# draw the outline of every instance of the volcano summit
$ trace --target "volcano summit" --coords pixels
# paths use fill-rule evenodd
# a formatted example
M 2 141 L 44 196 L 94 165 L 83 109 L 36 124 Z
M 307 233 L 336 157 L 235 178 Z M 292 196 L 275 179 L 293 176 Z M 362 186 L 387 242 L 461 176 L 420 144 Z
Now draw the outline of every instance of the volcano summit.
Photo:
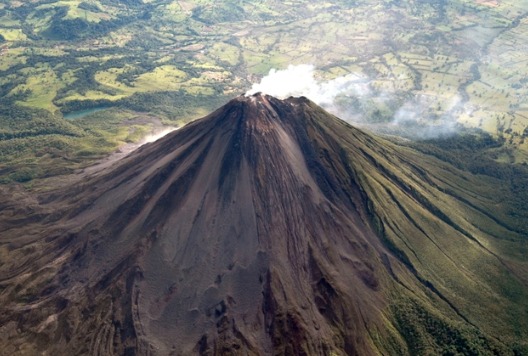
M 239 96 L 213 113 L 135 151 L 112 168 L 84 177 L 79 183 L 41 195 L 38 200 L 6 199 L 1 215 L 0 263 L 0 349 L 7 354 L 47 353 L 105 355 L 214 355 L 349 355 L 458 353 L 469 354 L 512 354 L 528 350 L 528 286 L 527 237 L 496 214 L 496 202 L 487 194 L 490 181 L 459 170 L 444 162 L 355 129 L 303 98 L 277 99 L 257 93 L 249 97 Z

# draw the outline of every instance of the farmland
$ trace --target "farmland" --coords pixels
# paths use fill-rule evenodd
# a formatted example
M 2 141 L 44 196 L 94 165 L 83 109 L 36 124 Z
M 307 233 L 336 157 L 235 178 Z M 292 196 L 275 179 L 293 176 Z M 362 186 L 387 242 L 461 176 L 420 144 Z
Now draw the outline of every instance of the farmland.
M 273 68 L 282 69 L 291 64 L 314 64 L 319 81 L 352 74 L 365 78 L 371 91 L 396 103 L 379 108 L 387 121 L 398 114 L 398 106 L 408 102 L 419 102 L 420 120 L 433 122 L 449 115 L 459 124 L 491 133 L 506 144 L 496 155 L 497 160 L 512 163 L 528 162 L 528 65 L 528 1 L 375 1 L 287 1 L 174 1 L 170 0 L 126 1 L 35 0 L 30 2 L 3 1 L 0 6 L 0 174 L 5 181 L 39 177 L 76 169 L 138 137 L 138 128 L 146 132 L 153 124 L 143 119 L 136 126 L 127 124 L 131 117 L 139 117 L 177 126 L 203 115 L 232 97 L 243 93 Z M 94 120 L 66 120 L 63 115 L 79 110 L 98 107 L 111 108 L 94 114 Z M 18 179 L 21 167 L 30 171 L 24 178 Z M 367 123 L 373 110 L 369 108 L 363 115 Z M 52 163 L 43 168 L 36 161 Z

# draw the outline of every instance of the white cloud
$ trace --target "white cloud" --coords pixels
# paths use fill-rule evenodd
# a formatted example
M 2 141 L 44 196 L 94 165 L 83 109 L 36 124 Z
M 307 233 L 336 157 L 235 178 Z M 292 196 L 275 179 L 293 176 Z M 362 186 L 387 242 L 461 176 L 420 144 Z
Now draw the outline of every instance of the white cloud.
M 371 79 L 361 75 L 353 73 L 327 81 L 321 81 L 316 78 L 316 68 L 308 63 L 300 65 L 289 65 L 286 69 L 280 70 L 273 69 L 258 83 L 253 84 L 252 88 L 246 92 L 246 97 L 261 92 L 281 99 L 285 99 L 291 96 L 296 97 L 305 96 L 328 111 L 344 120 L 360 126 L 367 126 L 371 130 L 417 138 L 430 138 L 448 135 L 455 133 L 457 129 L 457 118 L 465 109 L 460 97 L 456 95 L 449 99 L 432 97 L 419 96 L 403 99 L 402 93 L 376 91 L 371 89 Z M 438 105 L 439 100 L 444 102 L 442 114 L 438 115 L 437 110 L 431 108 Z
M 268 75 L 263 78 L 260 83 L 253 84 L 252 88 L 245 94 L 248 96 L 260 92 L 282 99 L 292 96 L 297 97 L 304 96 L 320 105 L 330 104 L 333 103 L 336 97 L 344 92 L 360 96 L 369 93 L 367 78 L 363 78 L 355 74 L 351 74 L 328 81 L 318 81 L 315 77 L 315 67 L 312 65 L 303 64 L 301 65 L 289 65 L 287 69 L 281 70 L 271 69 Z
M 149 134 L 142 139 L 139 144 L 140 146 L 145 144 L 148 143 L 156 141 L 161 138 L 174 131 L 178 129 L 179 128 L 173 127 L 164 127 L 161 129 L 155 130 L 150 134 Z

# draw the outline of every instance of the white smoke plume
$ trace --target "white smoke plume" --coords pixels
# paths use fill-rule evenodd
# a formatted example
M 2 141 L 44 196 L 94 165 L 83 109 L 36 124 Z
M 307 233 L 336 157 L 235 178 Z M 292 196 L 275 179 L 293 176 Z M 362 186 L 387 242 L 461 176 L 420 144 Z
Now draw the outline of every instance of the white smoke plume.
M 316 68 L 312 65 L 289 65 L 287 69 L 281 70 L 272 69 L 259 83 L 255 83 L 245 95 L 248 96 L 260 92 L 282 99 L 292 96 L 296 97 L 305 96 L 341 119 L 374 131 L 418 139 L 428 139 L 455 134 L 458 128 L 457 119 L 465 109 L 460 97 L 455 96 L 448 102 L 444 104 L 440 116 L 437 110 L 433 110 L 431 106 L 439 104 L 437 98 L 423 95 L 411 96 L 407 93 L 382 92 L 372 89 L 371 79 L 359 74 L 350 74 L 327 81 L 318 80 L 316 76 Z
M 328 105 L 333 103 L 338 95 L 346 93 L 358 96 L 364 96 L 370 94 L 367 78 L 363 78 L 354 74 L 350 74 L 346 76 L 339 77 L 333 80 L 324 82 L 316 80 L 315 75 L 315 67 L 312 65 L 303 64 L 301 65 L 289 65 L 287 69 L 281 70 L 271 69 L 268 75 L 263 78 L 260 83 L 253 84 L 252 88 L 245 94 L 248 96 L 260 92 L 282 99 L 292 96 L 297 97 L 304 96 L 320 105 Z

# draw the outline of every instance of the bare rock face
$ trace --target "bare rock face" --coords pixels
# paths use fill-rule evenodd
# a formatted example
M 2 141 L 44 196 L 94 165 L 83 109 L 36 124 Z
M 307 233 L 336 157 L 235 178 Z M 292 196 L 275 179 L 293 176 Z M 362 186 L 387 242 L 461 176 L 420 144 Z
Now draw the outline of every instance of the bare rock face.
M 0 348 L 9 354 L 32 354 L 41 351 L 78 354 L 173 355 L 269 355 L 357 355 L 428 352 L 410 339 L 414 338 L 435 349 L 441 342 L 443 329 L 457 333 L 450 345 L 469 345 L 474 338 L 482 349 L 506 350 L 505 342 L 486 334 L 495 317 L 481 315 L 481 311 L 502 298 L 475 297 L 480 304 L 473 313 L 465 300 L 480 286 L 491 286 L 485 275 L 508 270 L 519 293 L 526 293 L 526 280 L 516 276 L 526 272 L 526 263 L 505 261 L 486 240 L 492 234 L 476 227 L 473 221 L 497 222 L 475 206 L 462 218 L 458 211 L 471 205 L 445 193 L 444 187 L 458 180 L 450 167 L 440 169 L 438 178 L 431 175 L 432 166 L 423 165 L 416 155 L 350 127 L 304 98 L 277 99 L 259 94 L 249 97 L 238 97 L 208 116 L 138 150 L 109 170 L 87 177 L 80 184 L 56 190 L 22 212 L 16 203 L 4 205 L 1 251 L 1 322 Z M 461 248 L 473 251 L 463 267 L 455 267 Z M 477 260 L 489 262 L 484 271 L 474 271 Z M 461 292 L 460 284 L 473 283 L 471 291 Z M 406 326 L 415 322 L 421 325 L 410 331 Z M 432 332 L 425 323 L 437 323 Z

